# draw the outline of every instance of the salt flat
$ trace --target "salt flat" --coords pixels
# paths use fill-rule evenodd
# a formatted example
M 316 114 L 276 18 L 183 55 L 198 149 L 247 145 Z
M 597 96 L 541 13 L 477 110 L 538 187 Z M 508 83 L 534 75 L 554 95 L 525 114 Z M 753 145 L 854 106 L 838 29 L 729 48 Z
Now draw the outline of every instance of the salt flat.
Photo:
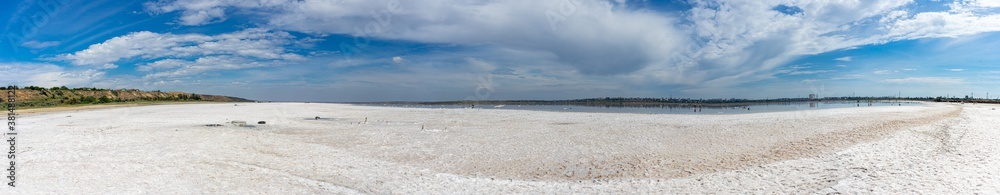
M 790 193 L 1000 193 L 1000 128 L 1000 112 L 997 105 L 930 104 L 923 106 L 849 108 L 734 115 L 674 115 L 552 112 L 509 110 L 389 108 L 331 104 L 285 103 L 164 105 L 26 114 L 19 119 L 18 188 L 3 190 L 18 193 L 332 193 L 336 194 L 401 193 L 465 194 L 478 193 L 709 193 L 713 192 Z M 255 127 L 237 127 L 226 123 L 235 120 L 247 121 Z M 206 124 L 224 124 L 213 128 Z

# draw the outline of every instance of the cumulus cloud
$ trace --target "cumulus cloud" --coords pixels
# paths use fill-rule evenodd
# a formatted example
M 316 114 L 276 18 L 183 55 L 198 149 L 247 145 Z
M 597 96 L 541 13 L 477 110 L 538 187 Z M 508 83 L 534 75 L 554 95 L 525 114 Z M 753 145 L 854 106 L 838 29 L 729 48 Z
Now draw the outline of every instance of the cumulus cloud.
M 958 0 L 951 3 L 952 10 L 961 12 L 966 11 L 978 11 L 993 8 L 1000 8 L 1000 1 L 996 0 Z
M 971 12 L 960 12 L 956 13 L 948 12 L 926 12 L 917 14 L 911 18 L 897 20 L 888 27 L 889 32 L 885 37 L 883 41 L 889 41 L 911 39 L 943 37 L 956 37 L 981 33 L 986 32 L 1000 31 L 1000 15 L 984 15 Z
M 912 12 L 909 7 L 915 2 L 908 0 L 874 1 L 796 1 L 791 3 L 784 1 L 706 1 L 697 1 L 688 18 L 696 38 L 703 40 L 690 53 L 688 63 L 706 70 L 708 84 L 722 85 L 769 78 L 767 72 L 800 56 L 817 54 L 842 49 L 849 49 L 864 45 L 879 44 L 900 40 L 941 37 L 954 37 L 994 31 L 1000 31 L 1000 15 L 980 9 L 989 3 L 964 3 L 961 7 L 952 5 L 951 10 L 935 12 Z M 775 11 L 780 6 L 797 8 L 797 14 L 788 14 Z M 839 61 L 854 60 L 850 56 L 835 59 Z M 717 82 L 710 82 L 714 78 Z
M 24 86 L 31 85 L 47 87 L 60 86 L 87 86 L 104 78 L 105 72 L 93 69 L 73 70 L 68 70 L 60 66 L 46 63 L 0 63 L 0 72 L 4 72 L 4 76 L 0 78 L 0 83 L 4 83 L 15 84 Z
M 687 54 L 688 58 L 682 61 L 688 67 L 700 69 L 700 80 L 709 80 L 708 84 L 717 85 L 729 85 L 742 82 L 769 78 L 771 71 L 801 56 L 821 53 L 869 43 L 858 40 L 851 40 L 839 32 L 850 28 L 850 24 L 885 13 L 908 3 L 908 1 L 797 1 L 791 4 L 784 1 L 704 1 L 693 1 L 694 6 L 688 13 L 689 28 L 693 31 L 694 38 L 699 41 Z M 787 14 L 774 10 L 780 6 L 795 8 L 797 14 Z
M 398 40 L 430 43 L 478 46 L 486 45 L 501 49 L 550 54 L 560 64 L 572 67 L 581 75 L 615 76 L 637 82 L 647 83 L 727 86 L 770 78 L 789 62 L 803 56 L 901 40 L 941 37 L 955 37 L 1000 30 L 1000 14 L 995 13 L 996 1 L 980 0 L 958 1 L 948 5 L 948 11 L 918 12 L 915 8 L 913 0 L 859 1 L 833 1 L 815 0 L 797 1 L 775 0 L 749 1 L 725 0 L 695 0 L 689 2 L 691 9 L 677 15 L 624 7 L 624 1 L 593 1 L 571 0 L 562 1 L 496 0 L 467 1 L 457 0 L 406 1 L 384 0 L 325 0 L 285 1 L 179 0 L 147 3 L 146 9 L 156 13 L 181 12 L 177 22 L 182 25 L 204 25 L 225 20 L 228 15 L 247 11 L 261 17 L 261 22 L 272 28 L 323 35 L 328 34 L 343 34 L 357 36 L 344 44 L 354 48 L 365 48 L 371 39 Z M 850 56 L 835 59 L 840 62 L 853 60 Z
M 223 55 L 217 56 L 204 56 L 191 61 L 171 59 L 162 60 L 150 63 L 139 67 L 140 70 L 164 70 L 145 75 L 145 78 L 163 78 L 188 76 L 212 70 L 233 70 L 260 67 L 275 66 L 284 62 L 278 61 L 262 61 L 235 56 Z
M 266 20 L 273 27 L 286 30 L 318 34 L 346 34 L 359 37 L 356 42 L 347 42 L 351 47 L 366 48 L 368 39 L 385 39 L 414 41 L 428 43 L 478 45 L 488 45 L 500 48 L 549 53 L 565 65 L 576 67 L 581 74 L 610 75 L 630 73 L 648 66 L 666 64 L 687 39 L 683 32 L 675 28 L 676 19 L 655 12 L 628 10 L 605 1 L 538 1 L 524 0 L 504 1 L 496 0 L 474 1 L 447 0 L 427 1 L 370 1 L 350 0 L 336 1 L 310 0 L 275 4 L 222 1 L 173 1 L 147 4 L 148 9 L 166 12 L 181 11 L 182 18 L 188 16 L 200 18 L 196 13 L 223 8 L 272 10 Z M 201 22 L 187 22 L 194 25 Z
M 398 64 L 405 62 L 405 61 L 402 57 L 398 56 L 394 56 L 393 58 L 392 56 L 392 61 L 393 63 Z
M 59 55 L 56 59 L 63 60 L 79 66 L 91 66 L 104 69 L 111 69 L 119 67 L 115 63 L 133 60 L 151 61 L 153 62 L 138 65 L 136 70 L 145 71 L 170 71 L 151 74 L 150 77 L 181 76 L 203 72 L 209 70 L 249 68 L 281 64 L 285 62 L 305 59 L 304 56 L 286 51 L 285 47 L 293 43 L 294 37 L 286 32 L 255 28 L 235 32 L 216 35 L 156 33 L 145 31 L 136 32 L 121 36 L 112 38 L 102 43 L 92 45 L 84 50 L 68 54 Z
M 175 57 L 192 57 L 204 55 L 228 55 L 268 59 L 302 59 L 300 55 L 286 52 L 283 46 L 288 45 L 293 37 L 285 32 L 272 32 L 266 29 L 252 28 L 236 32 L 211 36 L 199 34 L 183 34 L 177 35 L 169 33 L 156 33 L 145 31 L 130 33 L 126 35 L 112 38 L 102 43 L 91 45 L 87 49 L 73 53 L 60 55 L 57 59 L 69 61 L 75 65 L 103 65 L 133 58 L 152 59 Z
M 226 21 L 226 8 L 238 8 L 249 9 L 273 7 L 294 2 L 290 0 L 179 0 L 175 1 L 145 2 L 144 7 L 152 13 L 157 14 L 177 11 L 181 11 L 181 16 L 177 22 L 182 25 L 202 25 Z

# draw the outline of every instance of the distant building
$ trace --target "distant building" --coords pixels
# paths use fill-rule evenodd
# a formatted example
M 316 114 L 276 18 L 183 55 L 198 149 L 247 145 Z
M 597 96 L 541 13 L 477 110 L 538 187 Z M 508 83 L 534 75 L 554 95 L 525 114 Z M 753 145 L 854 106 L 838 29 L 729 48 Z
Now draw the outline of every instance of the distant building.
M 808 96 L 810 100 L 816 99 L 817 97 L 817 95 L 815 94 L 809 94 L 809 96 Z

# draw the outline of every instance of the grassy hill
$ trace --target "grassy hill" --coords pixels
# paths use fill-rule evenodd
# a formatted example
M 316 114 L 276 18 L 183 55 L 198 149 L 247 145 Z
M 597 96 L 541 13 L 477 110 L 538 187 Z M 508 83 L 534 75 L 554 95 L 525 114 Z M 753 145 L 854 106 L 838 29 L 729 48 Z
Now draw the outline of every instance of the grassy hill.
M 110 89 L 88 88 L 70 88 L 62 87 L 44 88 L 32 86 L 28 86 L 20 89 L 16 89 L 16 100 L 18 108 L 31 108 L 82 105 L 125 103 L 173 102 L 178 101 L 186 101 L 193 102 L 197 101 L 210 102 L 251 102 L 252 100 L 234 97 L 214 95 L 210 95 L 179 92 L 143 91 L 135 89 Z M 4 87 L 0 87 L 0 91 L 3 91 L 0 98 L 4 103 L 1 107 L 6 108 L 7 96 L 7 89 Z

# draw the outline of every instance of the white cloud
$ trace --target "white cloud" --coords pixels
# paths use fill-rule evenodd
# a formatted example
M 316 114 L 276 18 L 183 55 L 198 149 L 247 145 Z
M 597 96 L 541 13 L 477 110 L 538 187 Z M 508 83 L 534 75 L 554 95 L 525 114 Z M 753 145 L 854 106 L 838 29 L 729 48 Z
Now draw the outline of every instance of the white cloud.
M 189 61 L 176 59 L 164 59 L 162 60 L 144 64 L 146 65 L 137 66 L 137 70 L 142 71 L 148 71 L 162 69 L 170 69 L 184 66 L 189 65 Z
M 156 33 L 145 31 L 130 33 L 126 35 L 112 38 L 102 43 L 91 45 L 87 49 L 69 54 L 59 55 L 56 59 L 68 61 L 75 65 L 82 66 L 93 66 L 103 69 L 110 69 L 117 68 L 116 62 L 125 62 L 135 59 L 152 62 L 138 65 L 136 70 L 145 71 L 169 71 L 149 74 L 154 77 L 171 76 L 182 76 L 212 70 L 249 68 L 271 65 L 279 65 L 289 61 L 305 60 L 303 56 L 286 51 L 285 47 L 293 43 L 294 37 L 285 32 L 276 32 L 264 29 L 252 28 L 236 32 L 217 35 Z
M 114 69 L 119 67 L 115 64 L 111 63 L 106 63 L 98 67 L 100 69 Z
M 112 38 L 102 43 L 92 45 L 84 50 L 69 54 L 58 55 L 57 59 L 66 60 L 76 65 L 102 65 L 138 57 L 144 59 L 176 58 L 191 57 L 206 55 L 228 55 L 266 59 L 277 59 L 288 60 L 303 59 L 300 55 L 286 52 L 284 46 L 290 44 L 293 37 L 285 32 L 272 32 L 266 29 L 253 28 L 235 32 L 211 36 L 199 34 L 182 34 L 178 35 L 167 33 L 163 34 L 144 31 L 136 32 L 121 36 Z
M 59 45 L 61 43 L 58 41 L 52 41 L 40 42 L 36 41 L 32 40 L 34 41 L 28 41 L 21 44 L 21 46 L 22 46 L 35 49 L 42 49 Z
M 980 7 L 988 7 L 995 8 L 1000 7 L 1000 0 L 972 0 L 968 2 L 974 2 L 975 6 Z
M 717 78 L 715 83 L 722 85 L 769 78 L 761 75 L 802 55 L 810 55 L 845 49 L 852 49 L 862 45 L 879 44 L 893 41 L 937 37 L 955 37 L 1000 30 L 1000 16 L 994 12 L 958 12 L 954 9 L 949 11 L 912 13 L 908 12 L 914 2 L 910 0 L 869 1 L 719 1 L 695 1 L 696 5 L 690 12 L 691 27 L 698 38 L 706 41 L 690 53 L 692 66 L 701 66 L 708 78 Z M 776 5 L 793 5 L 802 9 L 800 14 L 788 15 L 772 10 Z M 853 57 L 842 57 L 837 61 L 850 61 Z M 711 68 L 705 64 L 716 65 L 723 68 Z
M 143 78 L 170 78 L 188 76 L 214 70 L 234 70 L 261 67 L 265 67 L 283 65 L 283 61 L 263 61 L 234 56 L 220 55 L 218 56 L 207 56 L 198 58 L 192 61 L 179 60 L 163 61 L 163 60 L 151 63 L 144 66 L 140 66 L 140 70 L 166 69 L 166 70 L 148 74 Z M 176 68 L 169 68 L 171 67 L 178 67 Z
M 716 74 L 709 77 L 728 75 L 735 78 L 720 80 L 722 85 L 742 80 L 754 80 L 768 78 L 759 76 L 802 55 L 815 54 L 869 43 L 856 40 L 844 40 L 850 38 L 839 32 L 848 29 L 850 24 L 859 22 L 864 19 L 880 15 L 910 2 L 903 0 L 886 1 L 796 1 L 793 5 L 801 9 L 802 14 L 788 15 L 773 10 L 774 7 L 788 3 L 784 1 L 695 1 L 696 6 L 690 12 L 689 20 L 694 23 L 690 25 L 698 39 L 707 40 L 688 55 L 693 56 L 690 65 L 712 64 L 719 67 L 706 70 Z
M 1000 15 L 985 15 L 968 12 L 961 12 L 957 13 L 947 12 L 924 12 L 915 15 L 913 18 L 900 19 L 888 25 L 888 33 L 883 37 L 883 42 L 888 41 L 912 39 L 942 37 L 955 37 L 978 34 L 978 33 L 1000 31 Z
M 885 79 L 881 82 L 889 83 L 908 84 L 959 84 L 964 83 L 964 79 L 959 78 L 941 77 L 906 77 L 908 78 L 890 79 Z
M 992 8 L 996 8 L 1000 7 L 1000 0 L 958 0 L 949 5 L 955 11 L 960 12 L 977 11 L 986 10 Z
M 779 73 L 789 74 L 790 75 L 805 75 L 818 74 L 822 73 L 835 72 L 832 70 L 787 70 L 779 71 Z
M 177 21 L 182 25 L 201 25 L 221 22 L 226 20 L 226 8 L 231 7 L 248 9 L 274 7 L 295 2 L 290 0 L 178 0 L 169 2 L 162 1 L 158 2 L 148 2 L 144 3 L 144 7 L 153 13 L 165 13 L 177 11 L 181 11 L 181 16 Z
M 394 56 L 393 58 L 392 56 L 392 61 L 393 63 L 398 64 L 405 62 L 405 61 L 402 57 L 398 56 Z
M 723 0 L 691 0 L 692 9 L 680 14 L 660 13 L 644 9 L 626 9 L 620 1 L 567 1 L 491 0 L 473 1 L 451 0 L 407 1 L 373 0 L 240 1 L 222 0 L 181 0 L 146 4 L 147 9 L 159 13 L 180 12 L 179 23 L 183 25 L 202 25 L 225 20 L 226 15 L 248 11 L 255 16 L 263 16 L 261 22 L 272 28 L 316 34 L 345 34 L 357 36 L 356 42 L 344 42 L 351 46 L 363 48 L 369 39 L 400 40 L 428 43 L 488 46 L 501 50 L 515 50 L 549 54 L 562 65 L 574 67 L 578 74 L 610 76 L 635 82 L 721 86 L 731 86 L 741 83 L 772 78 L 773 71 L 802 56 L 895 41 L 936 37 L 955 37 L 1000 30 L 1000 15 L 983 10 L 996 7 L 995 1 L 962 1 L 951 4 L 950 10 L 933 12 L 915 12 L 913 3 L 929 3 L 909 0 L 863 1 L 848 0 L 840 1 L 811 0 L 799 1 L 775 0 L 751 1 Z M 793 6 L 801 9 L 801 13 L 790 15 L 772 10 L 779 5 Z M 849 56 L 836 59 L 840 61 L 854 60 Z
M 0 78 L 0 83 L 14 84 L 23 86 L 32 85 L 45 87 L 64 86 L 92 86 L 92 84 L 104 78 L 105 72 L 93 69 L 73 70 L 68 70 L 56 65 L 44 63 L 0 63 L 0 72 L 3 72 L 4 76 Z
M 349 60 L 329 60 L 332 61 L 325 66 L 336 69 L 343 68 L 359 66 L 382 62 L 384 63 L 386 61 L 383 59 L 353 59 Z
M 405 40 L 432 43 L 494 46 L 498 49 L 510 49 L 548 53 L 554 56 L 565 65 L 576 67 L 581 74 L 613 75 L 631 73 L 648 66 L 657 65 L 667 66 L 674 56 L 670 54 L 685 46 L 687 39 L 685 33 L 675 28 L 676 19 L 654 12 L 630 10 L 600 1 L 588 1 L 570 0 L 565 1 L 499 0 L 472 1 L 450 0 L 422 1 L 361 1 L 355 0 L 335 1 L 312 0 L 281 3 L 250 3 L 227 1 L 179 1 L 147 4 L 147 9 L 165 12 L 178 11 L 184 16 L 218 8 L 253 9 L 272 10 L 265 20 L 270 26 L 281 29 L 318 34 L 346 34 L 358 36 L 357 42 L 345 42 L 350 46 L 365 48 L 369 39 Z M 182 23 L 197 24 L 207 20 L 199 19 Z M 670 73 L 679 76 L 683 73 Z
M 92 69 L 86 69 L 88 70 L 72 71 L 64 71 L 50 72 L 34 75 L 28 79 L 40 86 L 74 86 L 93 85 L 93 83 L 98 82 L 104 78 L 105 72 Z
M 961 72 L 965 70 L 966 69 L 946 69 L 947 71 L 956 72 Z
M 848 62 L 852 61 L 852 57 L 850 56 L 846 56 L 844 57 L 836 58 L 835 60 L 837 61 Z
M 883 75 L 886 74 L 890 74 L 895 72 L 897 71 L 885 70 L 876 70 L 872 72 L 875 74 Z
M 844 75 L 837 77 L 832 78 L 829 80 L 846 80 L 859 79 L 863 77 L 861 74 L 850 74 L 848 75 Z

